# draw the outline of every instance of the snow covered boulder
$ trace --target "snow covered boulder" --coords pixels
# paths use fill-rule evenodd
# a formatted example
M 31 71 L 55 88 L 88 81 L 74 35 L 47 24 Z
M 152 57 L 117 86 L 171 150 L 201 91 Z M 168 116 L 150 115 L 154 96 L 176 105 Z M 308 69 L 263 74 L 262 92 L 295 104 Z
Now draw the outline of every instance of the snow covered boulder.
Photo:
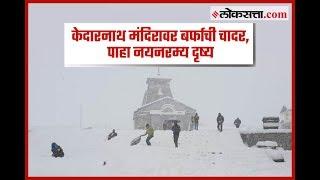
M 284 158 L 282 151 L 278 150 L 270 149 L 266 149 L 266 153 L 270 159 L 271 158 L 274 162 L 283 162 L 285 161 Z
M 258 148 L 265 148 L 276 149 L 278 146 L 277 142 L 273 141 L 258 141 L 256 145 Z

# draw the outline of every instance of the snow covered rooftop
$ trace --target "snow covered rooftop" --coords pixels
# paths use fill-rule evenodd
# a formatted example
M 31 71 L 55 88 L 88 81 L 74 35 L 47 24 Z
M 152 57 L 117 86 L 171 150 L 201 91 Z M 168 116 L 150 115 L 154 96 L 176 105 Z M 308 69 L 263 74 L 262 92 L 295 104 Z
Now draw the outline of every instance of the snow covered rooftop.
M 176 101 L 180 103 L 189 108 L 194 110 L 194 109 L 186 105 L 180 101 L 172 97 L 167 96 L 162 98 L 161 98 L 149 103 L 142 106 L 137 109 L 137 111 L 140 110 L 140 109 L 155 103 L 161 101 L 165 99 L 173 99 L 171 100 Z
M 288 110 L 286 106 L 283 106 L 280 112 L 281 113 L 286 112 Z
M 139 109 L 143 108 L 144 107 L 148 106 L 152 104 L 160 101 L 164 99 L 171 98 L 169 99 L 174 99 L 172 97 L 166 96 L 167 97 L 160 98 L 152 102 L 146 104 L 138 108 Z
M 148 84 L 153 82 L 154 83 L 158 83 L 156 84 L 161 83 L 168 83 L 173 79 L 168 78 L 156 77 L 151 77 L 147 78 L 146 84 L 147 83 Z

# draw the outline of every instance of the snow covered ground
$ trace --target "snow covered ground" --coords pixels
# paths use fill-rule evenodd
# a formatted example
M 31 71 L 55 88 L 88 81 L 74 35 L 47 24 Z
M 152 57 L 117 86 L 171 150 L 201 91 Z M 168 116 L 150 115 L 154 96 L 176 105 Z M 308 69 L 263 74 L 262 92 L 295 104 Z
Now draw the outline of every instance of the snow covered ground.
M 146 146 L 145 136 L 137 146 L 129 146 L 132 139 L 145 132 L 141 130 L 117 130 L 118 136 L 107 142 L 105 138 L 111 130 L 107 131 L 101 128 L 84 129 L 65 127 L 48 127 L 44 128 L 36 127 L 29 130 L 29 176 L 291 176 L 291 151 L 283 151 L 285 162 L 277 163 L 268 157 L 264 149 L 253 148 L 249 148 L 244 145 L 237 129 L 233 128 L 226 129 L 221 133 L 214 129 L 201 129 L 197 131 L 180 132 L 179 147 L 175 149 L 171 131 L 155 131 L 155 137 L 151 140 L 152 146 L 150 147 Z M 52 158 L 50 149 L 52 141 L 61 145 L 65 153 L 65 158 Z M 106 165 L 102 165 L 105 160 Z

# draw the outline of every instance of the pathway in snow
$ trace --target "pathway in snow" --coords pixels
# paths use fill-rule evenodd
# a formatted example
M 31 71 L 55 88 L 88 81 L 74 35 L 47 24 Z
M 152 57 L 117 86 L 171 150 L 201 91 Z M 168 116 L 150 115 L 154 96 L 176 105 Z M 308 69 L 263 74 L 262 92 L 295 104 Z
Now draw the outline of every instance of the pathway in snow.
M 151 140 L 152 146 L 150 147 L 145 145 L 145 137 L 137 146 L 130 146 L 130 141 L 139 135 L 144 133 L 144 131 L 135 130 L 127 131 L 119 131 L 118 136 L 109 141 L 104 141 L 107 133 L 100 129 L 81 130 L 69 128 L 49 128 L 45 129 L 35 129 L 29 133 L 29 145 L 30 149 L 29 156 L 29 168 L 30 176 L 136 176 L 245 176 L 291 176 L 291 151 L 285 151 L 286 162 L 282 163 L 276 163 L 266 156 L 263 150 L 255 148 L 249 148 L 244 145 L 237 129 L 226 129 L 221 133 L 215 130 L 184 131 L 180 133 L 179 148 L 174 147 L 171 131 L 155 131 L 155 137 Z M 55 159 L 50 156 L 50 144 L 54 141 L 61 145 L 64 149 L 66 156 L 62 158 Z M 107 163 L 103 167 L 103 161 Z

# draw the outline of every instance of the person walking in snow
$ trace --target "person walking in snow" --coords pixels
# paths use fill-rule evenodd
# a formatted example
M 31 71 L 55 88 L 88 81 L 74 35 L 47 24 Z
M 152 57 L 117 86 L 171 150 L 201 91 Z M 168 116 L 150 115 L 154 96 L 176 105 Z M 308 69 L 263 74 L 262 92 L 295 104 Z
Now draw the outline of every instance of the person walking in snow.
M 223 127 L 224 117 L 220 114 L 222 113 L 218 113 L 217 122 L 217 128 L 221 133 L 223 129 Z
M 117 132 L 116 134 L 115 129 L 113 129 L 113 130 L 108 136 L 108 140 L 109 140 L 114 137 L 117 136 Z
M 150 139 L 153 138 L 154 134 L 154 129 L 148 124 L 146 124 L 146 133 L 140 136 L 143 136 L 148 135 L 146 140 L 146 144 L 149 146 L 151 146 Z
M 238 117 L 236 120 L 235 118 L 234 125 L 237 127 L 235 128 L 239 128 L 241 123 L 241 121 Z
M 172 126 L 173 136 L 174 143 L 176 148 L 178 147 L 178 142 L 179 134 L 181 130 L 180 126 L 177 124 L 177 121 L 174 121 L 174 125 Z
M 52 156 L 56 158 L 57 157 L 64 157 L 64 153 L 62 148 L 54 142 L 51 144 L 51 146 Z
M 198 114 L 196 113 L 194 117 L 194 122 L 195 126 L 194 124 L 195 130 L 198 130 L 199 118 Z

